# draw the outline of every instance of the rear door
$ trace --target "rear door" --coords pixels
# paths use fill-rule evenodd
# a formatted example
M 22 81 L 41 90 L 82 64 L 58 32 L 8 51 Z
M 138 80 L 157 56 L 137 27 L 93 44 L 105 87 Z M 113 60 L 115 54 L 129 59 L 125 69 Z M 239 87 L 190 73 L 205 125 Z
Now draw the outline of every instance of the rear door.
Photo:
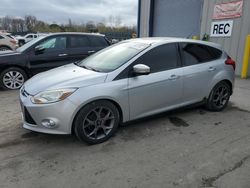
M 78 61 L 84 59 L 90 55 L 90 54 L 94 53 L 94 49 L 91 46 L 90 40 L 89 39 L 87 35 L 72 35 L 68 36 L 68 44 L 69 56 L 72 60 L 73 61 Z
M 185 102 L 197 102 L 202 100 L 207 94 L 207 88 L 214 77 L 217 73 L 219 69 L 220 64 L 218 59 L 219 59 L 222 53 L 221 51 L 215 48 L 205 45 L 194 43 L 180 43 L 180 50 L 182 58 L 183 66 L 183 71 L 184 93 L 184 97 Z
M 140 58 L 133 63 L 131 67 L 137 64 L 144 64 L 150 67 L 151 71 L 149 75 L 133 76 L 129 77 L 129 91 L 130 113 L 130 118 L 133 119 L 139 118 L 165 110 L 181 103 L 182 99 L 183 90 L 182 69 L 179 64 L 179 57 L 176 44 L 167 44 L 156 47 L 145 54 Z
M 42 41 L 35 46 L 28 52 L 29 66 L 30 69 L 33 74 L 35 74 L 57 67 L 73 62 L 69 56 L 68 53 L 69 53 L 66 47 L 67 45 L 67 37 L 64 35 L 60 35 L 58 36 L 53 36 L 46 39 Z M 44 49 L 44 50 L 40 52 L 35 52 L 35 47 L 45 48 Z

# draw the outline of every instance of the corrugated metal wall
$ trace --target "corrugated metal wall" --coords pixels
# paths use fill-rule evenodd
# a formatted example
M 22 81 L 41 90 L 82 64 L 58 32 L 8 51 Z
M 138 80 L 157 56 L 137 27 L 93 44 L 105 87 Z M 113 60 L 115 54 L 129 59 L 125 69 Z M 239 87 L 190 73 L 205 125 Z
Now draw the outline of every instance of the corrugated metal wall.
M 166 36 L 169 37 L 183 37 L 185 38 L 199 35 L 201 26 L 200 24 L 201 20 L 203 0 L 187 0 L 183 1 L 177 0 L 176 1 L 170 0 L 154 0 L 154 7 L 153 30 L 153 36 L 162 37 Z
M 210 41 L 221 44 L 231 57 L 235 59 L 237 63 L 236 74 L 239 75 L 241 74 L 243 56 L 244 52 L 245 40 L 247 34 L 250 34 L 250 0 L 244 0 L 243 11 L 243 16 L 239 18 L 229 19 L 230 20 L 234 20 L 232 33 L 232 37 L 210 37 Z M 204 1 L 203 5 L 203 9 L 201 23 L 201 29 L 200 31 L 201 37 L 206 33 L 210 35 L 210 32 L 214 7 L 215 4 L 235 1 L 237 0 L 202 0 Z M 140 26 L 140 37 L 149 37 L 149 30 L 150 10 L 150 6 L 151 0 L 141 0 L 140 13 L 140 20 L 139 18 Z M 250 65 L 249 67 L 248 75 L 250 75 Z M 188 24 L 187 22 L 183 24 Z M 180 1 L 182 0 L 177 0 Z M 180 15 L 181 17 L 181 12 Z
M 239 18 L 228 19 L 230 20 L 234 20 L 233 26 L 232 35 L 231 37 L 212 37 L 211 36 L 210 41 L 221 44 L 231 57 L 235 59 L 237 63 L 236 74 L 240 75 L 242 67 L 242 61 L 244 52 L 245 40 L 247 34 L 250 34 L 250 0 L 244 0 L 243 11 L 243 16 Z M 202 19 L 201 28 L 201 38 L 205 32 L 206 33 L 210 35 L 211 24 L 213 20 L 212 19 L 213 12 L 214 8 L 214 5 L 220 3 L 230 2 L 233 0 L 204 0 Z M 247 73 L 250 73 L 250 68 L 249 66 L 249 72 Z

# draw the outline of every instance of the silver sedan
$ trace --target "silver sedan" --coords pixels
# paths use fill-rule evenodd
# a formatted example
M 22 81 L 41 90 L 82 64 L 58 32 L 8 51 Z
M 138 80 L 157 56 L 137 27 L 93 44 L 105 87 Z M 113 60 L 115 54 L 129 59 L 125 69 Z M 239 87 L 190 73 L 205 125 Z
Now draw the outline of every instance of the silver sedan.
M 20 97 L 24 123 L 23 127 L 27 129 L 39 132 L 54 134 L 70 134 L 74 132 L 79 139 L 91 144 L 100 143 L 110 138 L 115 132 L 119 124 L 132 120 L 148 116 L 199 102 L 203 102 L 207 109 L 215 111 L 220 111 L 225 108 L 233 91 L 235 63 L 217 44 L 206 42 L 174 38 L 146 38 L 128 40 L 109 47 L 79 62 L 54 69 L 37 75 L 26 82 L 20 91 Z

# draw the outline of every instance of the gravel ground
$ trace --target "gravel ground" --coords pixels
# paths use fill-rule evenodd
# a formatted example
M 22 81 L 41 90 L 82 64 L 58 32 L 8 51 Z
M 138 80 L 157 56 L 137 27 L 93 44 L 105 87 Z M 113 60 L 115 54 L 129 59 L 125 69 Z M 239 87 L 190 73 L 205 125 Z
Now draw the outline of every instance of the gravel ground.
M 233 188 L 250 188 L 250 80 L 243 80 L 237 79 L 234 93 L 227 108 L 222 112 L 216 113 L 207 111 L 199 107 L 177 110 L 130 123 L 120 127 L 116 135 L 108 141 L 99 145 L 89 146 L 76 140 L 75 136 L 62 136 L 41 134 L 28 131 L 21 127 L 22 123 L 17 91 L 0 91 L 0 188 L 7 188 L 17 187 L 21 188 L 48 187 L 58 188 L 79 187 L 89 188 L 96 187 L 143 188 L 148 187 L 161 188 L 181 187 L 185 188 L 206 187 Z

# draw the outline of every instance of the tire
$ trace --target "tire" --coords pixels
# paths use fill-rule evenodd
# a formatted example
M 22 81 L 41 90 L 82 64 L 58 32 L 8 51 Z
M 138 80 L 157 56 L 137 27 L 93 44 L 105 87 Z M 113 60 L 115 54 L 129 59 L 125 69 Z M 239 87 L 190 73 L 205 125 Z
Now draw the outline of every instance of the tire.
M 23 46 L 25 43 L 25 42 L 21 40 L 21 41 L 18 42 L 19 47 Z
M 16 67 L 12 67 L 7 69 L 0 73 L 0 87 L 5 90 L 13 90 L 20 89 L 24 83 L 27 79 L 27 76 L 24 70 L 21 69 Z
M 87 142 L 89 144 L 98 144 L 103 142 L 109 139 L 110 137 L 114 135 L 120 122 L 120 117 L 119 112 L 116 106 L 112 103 L 108 101 L 104 100 L 99 100 L 86 105 L 86 106 L 82 108 L 76 116 L 74 126 L 74 130 L 75 134 L 79 140 Z
M 228 83 L 227 83 L 223 81 L 215 85 L 210 94 L 208 99 L 207 99 L 205 107 L 209 110 L 212 111 L 217 111 L 215 112 L 221 111 L 226 108 L 227 105 L 230 98 L 231 93 L 231 89 Z
M 10 50 L 12 49 L 6 46 L 1 46 L 0 49 L 0 51 L 5 51 Z

